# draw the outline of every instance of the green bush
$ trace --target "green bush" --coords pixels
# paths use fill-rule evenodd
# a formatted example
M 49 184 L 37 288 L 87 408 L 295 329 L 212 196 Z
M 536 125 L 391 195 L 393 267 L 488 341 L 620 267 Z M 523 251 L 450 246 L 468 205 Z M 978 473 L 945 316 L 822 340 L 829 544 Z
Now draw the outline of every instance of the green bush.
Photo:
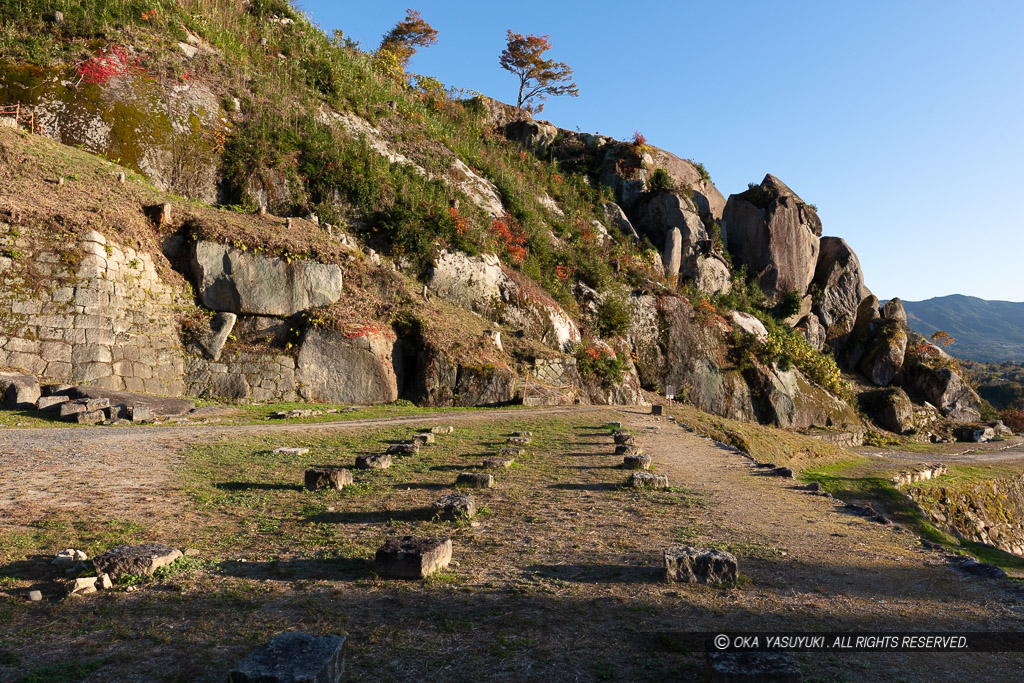
M 671 190 L 675 189 L 675 183 L 665 168 L 658 168 L 653 173 L 650 179 L 650 184 L 652 191 L 667 190 Z
M 614 384 L 622 381 L 626 362 L 625 354 L 616 353 L 609 348 L 584 341 L 576 345 L 573 350 L 573 354 L 577 362 L 577 368 L 580 374 L 584 379 L 595 378 L 604 385 Z
M 801 310 L 803 298 L 801 294 L 796 290 L 791 290 L 782 298 L 777 307 L 778 317 L 784 319 L 794 315 Z
M 627 299 L 621 295 L 609 293 L 605 295 L 598 307 L 597 314 L 597 327 L 599 335 L 604 338 L 624 335 L 629 329 L 631 316 L 631 306 Z

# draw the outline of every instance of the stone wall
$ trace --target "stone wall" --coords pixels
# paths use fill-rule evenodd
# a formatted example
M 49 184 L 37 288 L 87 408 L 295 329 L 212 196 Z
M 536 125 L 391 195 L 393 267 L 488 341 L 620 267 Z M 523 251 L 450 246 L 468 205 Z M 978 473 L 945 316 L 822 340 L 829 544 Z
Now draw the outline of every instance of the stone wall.
M 176 325 L 176 309 L 188 303 L 180 291 L 160 279 L 151 256 L 113 243 L 96 231 L 88 231 L 76 242 L 63 242 L 38 235 L 23 235 L 17 226 L 0 225 L 0 365 L 27 372 L 54 383 L 88 384 L 101 388 L 174 396 L 183 394 L 183 351 Z
M 218 398 L 257 402 L 300 401 L 295 376 L 295 359 L 287 355 L 269 355 L 253 353 L 236 353 L 223 356 L 218 363 L 193 356 L 186 357 L 184 378 L 186 395 L 199 398 Z

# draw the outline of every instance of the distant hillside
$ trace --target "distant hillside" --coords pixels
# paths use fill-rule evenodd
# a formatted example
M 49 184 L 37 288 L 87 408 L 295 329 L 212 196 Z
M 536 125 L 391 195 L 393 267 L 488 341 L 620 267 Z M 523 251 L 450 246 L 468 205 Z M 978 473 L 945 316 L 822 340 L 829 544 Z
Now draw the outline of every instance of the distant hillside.
M 937 330 L 944 330 L 955 338 L 955 343 L 948 349 L 954 356 L 981 362 L 1024 361 L 1024 303 L 986 300 L 962 295 L 950 295 L 919 302 L 903 301 L 910 328 L 927 337 Z

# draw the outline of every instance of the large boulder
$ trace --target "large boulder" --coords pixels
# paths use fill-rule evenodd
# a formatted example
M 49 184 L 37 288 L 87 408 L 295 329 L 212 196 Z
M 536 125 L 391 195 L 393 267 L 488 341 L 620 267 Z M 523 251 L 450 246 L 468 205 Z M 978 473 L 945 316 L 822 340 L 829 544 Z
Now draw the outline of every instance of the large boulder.
M 647 236 L 658 247 L 665 245 L 672 230 L 678 228 L 682 233 L 684 249 L 683 260 L 690 258 L 697 253 L 701 243 L 708 240 L 707 232 L 692 202 L 677 190 L 663 190 L 645 195 L 634 211 L 635 220 L 633 224 L 640 234 Z
M 847 404 L 811 382 L 801 373 L 795 369 L 784 370 L 755 363 L 754 368 L 744 373 L 754 397 L 753 404 L 759 422 L 785 428 L 806 428 L 814 426 L 837 426 L 845 428 L 861 424 L 855 411 Z
M 635 240 L 639 240 L 639 235 L 634 227 L 620 206 L 612 201 L 605 201 L 600 206 L 605 219 L 605 223 L 609 226 L 617 229 L 624 235 L 631 237 Z
M 300 260 L 289 262 L 285 259 L 254 254 L 229 246 L 207 241 L 198 241 L 193 248 L 192 265 L 199 295 L 204 305 L 213 310 L 251 315 L 288 316 L 310 308 L 329 305 L 339 301 L 342 291 L 342 271 L 338 265 Z
M 549 123 L 531 120 L 519 120 L 507 124 L 504 128 L 504 135 L 511 140 L 518 142 L 538 155 L 542 155 L 546 153 L 557 136 L 558 129 Z
M 687 268 L 683 272 L 684 280 L 692 281 L 698 290 L 711 294 L 727 294 L 731 290 L 732 282 L 732 274 L 728 266 L 718 255 L 713 254 L 706 256 L 698 256 L 687 264 Z
M 902 434 L 914 428 L 914 411 L 912 402 L 905 392 L 901 388 L 894 387 L 865 393 L 860 396 L 860 401 L 863 408 L 881 427 L 891 432 Z
M 883 323 L 877 331 L 858 365 L 859 371 L 874 384 L 881 387 L 888 386 L 893 380 L 902 367 L 907 346 L 908 338 L 906 330 L 902 323 L 895 320 L 890 320 Z
M 695 162 L 683 159 L 657 147 L 651 147 L 654 168 L 663 168 L 669 175 L 678 190 L 689 192 L 689 196 L 701 216 L 707 216 L 714 220 L 721 220 L 726 203 L 725 198 L 701 170 Z
M 756 277 L 761 288 L 769 297 L 779 298 L 794 290 L 804 296 L 814 276 L 819 253 L 819 237 L 821 233 L 821 222 L 813 208 L 805 203 L 783 183 L 769 173 L 760 184 L 741 194 L 730 196 L 723 215 L 727 225 L 727 246 L 739 265 L 746 266 L 749 272 Z
M 864 276 L 857 256 L 843 239 L 836 237 L 821 237 L 820 242 L 820 250 L 812 282 L 819 291 L 813 310 L 830 339 L 840 339 L 851 332 L 855 320 L 858 306 L 871 293 L 864 284 Z
M 307 400 L 344 404 L 372 404 L 392 402 L 398 398 L 398 389 L 392 356 L 395 340 L 393 333 L 375 328 L 366 328 L 348 332 L 310 327 L 304 334 L 296 363 L 296 381 L 300 386 L 299 393 Z
M 41 395 L 40 386 L 35 376 L 17 373 L 0 372 L 0 407 L 11 409 L 22 408 L 32 408 Z
M 956 422 L 974 422 L 980 420 L 981 399 L 956 371 L 946 366 L 932 367 L 922 362 L 915 362 L 904 368 L 902 375 L 904 388 L 939 408 L 946 417 Z
M 839 351 L 837 357 L 841 364 L 851 370 L 856 368 L 861 361 L 872 339 L 881 323 L 878 298 L 873 295 L 868 295 L 858 306 L 852 327 L 848 334 L 844 334 L 841 338 L 827 338 L 827 342 Z

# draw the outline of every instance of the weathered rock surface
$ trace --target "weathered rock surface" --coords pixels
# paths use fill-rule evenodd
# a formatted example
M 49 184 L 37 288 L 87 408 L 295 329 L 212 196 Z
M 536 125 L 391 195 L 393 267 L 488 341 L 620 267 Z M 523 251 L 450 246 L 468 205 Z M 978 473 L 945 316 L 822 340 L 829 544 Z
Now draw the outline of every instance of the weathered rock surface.
M 774 683 L 802 683 L 804 679 L 801 670 L 792 654 L 785 652 L 718 652 L 709 650 L 705 655 L 705 674 L 707 683 L 730 683 L 764 681 Z
M 390 467 L 392 463 L 392 455 L 386 454 L 372 454 L 356 456 L 355 466 L 360 469 L 386 469 Z
M 623 468 L 630 470 L 646 470 L 650 468 L 651 462 L 650 456 L 643 454 L 635 454 L 631 455 L 626 455 L 623 460 Z
M 539 155 L 545 154 L 557 136 L 558 129 L 550 123 L 532 120 L 518 120 L 507 124 L 504 128 L 504 135 L 511 140 L 518 142 L 530 150 Z
M 0 406 L 10 409 L 35 407 L 35 403 L 41 396 L 40 386 L 35 376 L 27 374 L 0 372 Z
M 727 224 L 727 246 L 739 265 L 745 265 L 749 272 L 757 277 L 761 289 L 769 296 L 779 298 L 792 291 L 805 294 L 815 274 L 819 252 L 819 239 L 822 227 L 816 212 L 783 183 L 769 173 L 760 185 L 741 194 L 731 196 L 726 206 L 723 216 Z
M 902 387 L 912 394 L 916 394 L 936 407 L 948 418 L 957 422 L 977 422 L 980 418 L 981 398 L 958 374 L 948 367 L 941 367 L 934 369 L 920 363 L 916 363 L 904 369 Z
M 420 579 L 447 567 L 451 560 L 452 552 L 452 543 L 450 539 L 438 539 L 407 536 L 389 539 L 376 553 L 375 565 L 378 572 L 387 577 Z
M 514 458 L 510 457 L 499 457 L 497 458 L 485 458 L 483 461 L 483 467 L 495 469 L 508 469 L 514 462 Z
M 386 454 L 391 455 L 407 455 L 416 454 L 419 452 L 420 448 L 419 444 L 413 443 L 401 443 L 390 445 L 387 449 Z
M 169 546 L 155 543 L 117 546 L 95 557 L 93 563 L 98 573 L 105 573 L 115 580 L 123 574 L 150 575 L 158 568 L 170 564 L 183 555 L 180 551 Z
M 208 326 L 203 328 L 196 336 L 194 340 L 194 346 L 203 356 L 212 361 L 219 361 L 224 346 L 227 342 L 235 326 L 237 317 L 234 313 L 226 312 L 221 312 L 214 315 L 211 319 Z
M 820 242 L 820 250 L 813 277 L 813 283 L 820 291 L 818 299 L 814 306 L 813 311 L 830 339 L 841 339 L 851 331 L 856 318 L 858 306 L 870 293 L 864 283 L 864 277 L 858 257 L 843 239 L 836 237 L 821 237 Z
M 351 472 L 345 468 L 337 467 L 319 467 L 305 470 L 304 484 L 306 489 L 314 491 L 324 489 L 332 489 L 339 490 L 348 485 L 353 484 L 353 478 Z
M 675 546 L 665 549 L 664 554 L 667 580 L 691 583 L 714 584 L 735 583 L 738 577 L 738 563 L 735 556 L 725 551 L 684 546 Z
M 668 488 L 668 480 L 666 475 L 659 475 L 643 471 L 635 472 L 630 476 L 629 483 L 632 488 L 649 489 L 663 489 Z
M 880 426 L 889 431 L 900 434 L 906 433 L 914 428 L 914 412 L 912 402 L 905 392 L 899 388 L 893 387 L 861 395 L 861 403 L 864 408 L 876 421 Z
M 335 330 L 311 328 L 304 333 L 296 365 L 296 381 L 301 384 L 300 393 L 305 399 L 329 403 L 375 404 L 392 402 L 398 398 L 398 387 L 392 357 L 394 337 L 386 332 L 369 332 L 355 336 Z
M 339 300 L 342 292 L 342 271 L 337 265 L 306 261 L 289 262 L 281 258 L 256 255 L 228 246 L 200 240 L 193 248 L 192 265 L 200 298 L 207 307 L 213 310 L 260 316 L 289 316 L 312 307 L 331 305 Z
M 475 515 L 477 508 L 475 501 L 471 494 L 453 493 L 442 496 L 432 503 L 432 508 L 436 516 L 440 519 L 452 521 L 457 521 L 463 519 L 470 519 Z
M 639 240 L 639 235 L 634 227 L 620 206 L 613 202 L 606 201 L 600 205 L 606 224 L 611 227 L 617 229 L 623 234 L 633 238 L 635 240 Z
M 84 400 L 90 402 L 86 404 L 92 410 L 112 405 L 125 405 L 130 413 L 143 405 L 154 417 L 170 417 L 184 415 L 195 408 L 194 402 L 189 400 L 129 392 L 115 391 L 85 386 L 67 388 L 55 395 L 67 396 L 71 402 Z
M 681 230 L 681 253 L 684 261 L 693 257 L 701 248 L 701 243 L 708 240 L 707 232 L 692 202 L 678 191 L 662 190 L 646 196 L 641 200 L 633 214 L 635 218 L 633 225 L 641 235 L 645 235 L 657 246 L 665 246 L 672 229 Z
M 344 659 L 345 637 L 334 635 L 315 635 L 297 632 L 287 632 L 281 634 L 243 658 L 229 673 L 229 680 L 233 683 L 337 683 L 341 681 L 344 671 Z
M 858 369 L 873 383 L 877 386 L 887 386 L 891 383 L 903 365 L 908 339 L 906 331 L 902 323 L 892 320 L 883 323 L 876 333 L 859 364 Z
M 457 476 L 455 484 L 466 486 L 472 488 L 492 488 L 494 485 L 494 476 L 488 473 L 470 472 L 462 472 Z
M 748 313 L 740 311 L 732 311 L 729 316 L 735 326 L 763 342 L 768 339 L 768 331 L 764 324 L 754 316 Z

